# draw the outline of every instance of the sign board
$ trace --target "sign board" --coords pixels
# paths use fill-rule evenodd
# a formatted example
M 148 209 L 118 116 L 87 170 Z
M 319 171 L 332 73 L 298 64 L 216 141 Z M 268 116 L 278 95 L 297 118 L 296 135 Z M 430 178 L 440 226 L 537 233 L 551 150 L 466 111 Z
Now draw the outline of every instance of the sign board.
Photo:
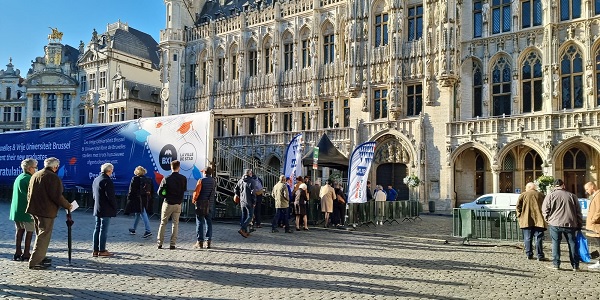
M 319 151 L 319 147 L 314 147 L 313 154 L 313 169 L 315 169 L 315 171 L 318 167 L 318 161 Z

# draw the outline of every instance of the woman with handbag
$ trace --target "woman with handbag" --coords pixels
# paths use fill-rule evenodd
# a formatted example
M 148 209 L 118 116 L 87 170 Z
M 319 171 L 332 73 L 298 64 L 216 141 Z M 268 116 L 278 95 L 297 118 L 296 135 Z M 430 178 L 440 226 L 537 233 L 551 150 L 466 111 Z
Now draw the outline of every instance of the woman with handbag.
M 207 248 L 211 248 L 212 234 L 212 213 L 215 203 L 216 182 L 212 176 L 213 172 L 211 167 L 209 167 L 204 170 L 205 177 L 198 180 L 196 187 L 192 196 L 192 203 L 195 204 L 197 241 L 193 248 L 197 249 L 206 247 Z
M 128 201 L 125 210 L 126 215 L 133 213 L 135 216 L 133 226 L 129 230 L 130 234 L 135 235 L 137 226 L 141 217 L 142 221 L 143 219 L 145 230 L 143 236 L 145 239 L 152 235 L 148 216 L 147 212 L 150 210 L 154 189 L 151 179 L 144 176 L 147 172 L 145 168 L 141 166 L 137 166 L 134 171 L 134 176 L 130 183 L 127 199 Z

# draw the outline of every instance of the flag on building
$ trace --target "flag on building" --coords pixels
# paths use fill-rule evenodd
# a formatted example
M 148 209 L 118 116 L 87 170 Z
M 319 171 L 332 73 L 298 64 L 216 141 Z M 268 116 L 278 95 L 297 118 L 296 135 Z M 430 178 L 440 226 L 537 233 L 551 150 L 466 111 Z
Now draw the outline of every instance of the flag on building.
M 296 183 L 296 177 L 302 176 L 302 164 L 301 166 L 302 158 L 302 134 L 298 134 L 292 139 L 287 148 L 285 154 L 284 171 L 284 175 L 290 178 L 292 186 Z
M 353 152 L 350 158 L 348 185 L 348 203 L 364 203 L 367 201 L 366 194 L 368 174 L 373 160 L 376 142 L 367 142 L 358 146 Z

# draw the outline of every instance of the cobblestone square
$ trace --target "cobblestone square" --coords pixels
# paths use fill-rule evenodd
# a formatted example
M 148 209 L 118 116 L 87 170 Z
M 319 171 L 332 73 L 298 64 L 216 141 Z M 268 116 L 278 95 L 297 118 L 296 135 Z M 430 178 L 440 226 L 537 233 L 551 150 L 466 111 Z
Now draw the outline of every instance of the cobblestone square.
M 0 243 L 0 298 L 15 299 L 294 299 L 598 299 L 600 295 L 597 285 L 599 271 L 587 271 L 587 264 L 582 264 L 582 271 L 577 273 L 567 270 L 550 270 L 551 262 L 528 261 L 517 243 L 497 243 L 490 241 L 473 241 L 470 246 L 462 245 L 462 240 L 451 237 L 452 221 L 448 216 L 422 215 L 420 220 L 391 225 L 362 227 L 352 232 L 313 226 L 309 232 L 271 233 L 269 226 L 258 229 L 247 240 L 239 235 L 235 223 L 214 223 L 213 249 L 193 249 L 195 238 L 195 223 L 181 222 L 176 250 L 156 249 L 155 236 L 144 240 L 140 233 L 131 236 L 128 231 L 133 217 L 120 215 L 111 221 L 107 249 L 117 254 L 111 258 L 93 258 L 91 253 L 93 218 L 90 211 L 77 210 L 74 214 L 72 264 L 68 266 L 65 217 L 62 211 L 57 218 L 48 256 L 53 258 L 53 267 L 45 271 L 28 270 L 26 262 L 12 262 L 14 226 L 8 219 L 9 203 L 0 203 L 1 234 Z M 151 222 L 153 230 L 157 231 L 158 223 L 155 216 Z M 546 255 L 550 257 L 550 244 L 547 240 L 545 246 Z M 562 257 L 569 259 L 565 247 Z

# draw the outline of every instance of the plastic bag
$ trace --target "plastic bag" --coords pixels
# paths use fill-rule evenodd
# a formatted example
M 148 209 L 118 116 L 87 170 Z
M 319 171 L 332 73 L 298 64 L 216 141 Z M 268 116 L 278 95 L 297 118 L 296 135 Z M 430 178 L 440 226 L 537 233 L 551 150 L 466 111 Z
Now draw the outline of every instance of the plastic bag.
M 577 232 L 577 236 L 576 238 L 578 246 L 577 246 L 581 262 L 590 263 L 591 259 L 589 251 L 587 238 L 585 236 L 582 232 L 583 231 L 579 231 Z

